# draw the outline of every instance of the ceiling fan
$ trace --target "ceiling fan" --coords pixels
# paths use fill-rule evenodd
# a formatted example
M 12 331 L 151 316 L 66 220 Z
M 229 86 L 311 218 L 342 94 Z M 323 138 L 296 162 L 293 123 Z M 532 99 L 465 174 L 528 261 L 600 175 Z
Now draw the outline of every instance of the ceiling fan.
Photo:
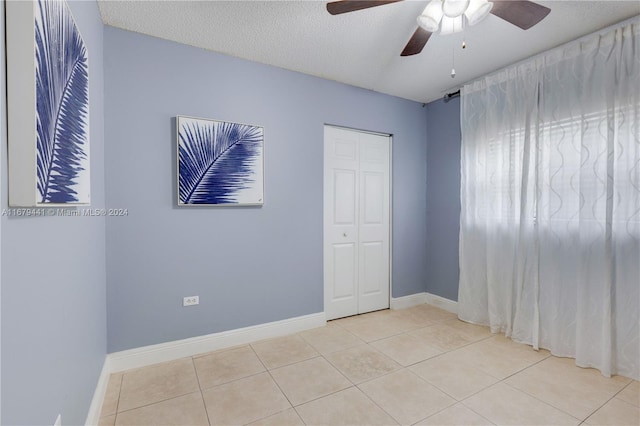
M 550 9 L 535 2 L 510 0 L 502 1 L 472 0 L 431 0 L 422 13 L 417 19 L 418 27 L 403 50 L 400 56 L 411 56 L 421 52 L 433 33 L 439 30 L 444 34 L 461 31 L 465 18 L 468 25 L 474 25 L 482 20 L 490 13 L 524 30 L 531 28 L 545 18 L 549 14 Z M 327 3 L 327 11 L 332 15 L 341 14 L 398 2 L 403 0 L 375 0 L 371 1 L 355 0 L 340 0 Z

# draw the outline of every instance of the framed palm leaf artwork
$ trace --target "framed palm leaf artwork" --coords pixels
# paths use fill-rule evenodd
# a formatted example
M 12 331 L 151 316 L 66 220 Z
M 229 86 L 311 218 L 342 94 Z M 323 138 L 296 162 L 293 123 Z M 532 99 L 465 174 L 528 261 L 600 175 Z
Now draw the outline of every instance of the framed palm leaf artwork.
M 181 116 L 177 117 L 178 204 L 183 206 L 196 205 L 231 206 L 263 205 L 264 129 L 259 126 Z
M 6 1 L 8 105 L 9 204 L 16 206 L 88 205 L 90 201 L 89 143 L 89 69 L 87 48 L 65 0 Z

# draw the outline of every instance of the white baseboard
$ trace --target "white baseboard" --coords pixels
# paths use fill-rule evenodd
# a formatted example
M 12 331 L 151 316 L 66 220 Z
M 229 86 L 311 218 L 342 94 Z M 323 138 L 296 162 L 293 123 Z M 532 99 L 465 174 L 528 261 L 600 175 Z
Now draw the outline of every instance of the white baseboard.
M 105 361 L 95 389 L 86 420 L 84 425 L 98 425 L 103 401 L 105 396 L 110 374 L 108 358 L 105 356 Z
M 201 336 L 112 353 L 107 355 L 109 361 L 111 373 L 137 368 L 230 347 L 249 343 L 264 339 L 291 334 L 313 328 L 320 327 L 326 324 L 325 314 L 323 312 L 314 314 L 268 323 Z
M 324 312 L 313 314 L 237 329 L 201 336 L 142 347 L 108 354 L 105 361 L 94 395 L 85 425 L 98 425 L 102 402 L 105 395 L 109 377 L 112 373 L 142 367 L 208 352 L 258 341 L 264 339 L 282 336 L 326 325 L 326 318 Z
M 396 298 L 391 298 L 390 305 L 391 310 L 404 309 L 423 304 L 427 304 L 438 307 L 447 311 L 457 314 L 457 302 L 432 294 L 424 292 Z
M 391 298 L 390 305 L 390 309 L 394 310 L 410 308 L 411 307 L 427 303 L 427 293 L 423 292 L 406 296 L 395 298 Z
M 450 300 L 440 296 L 428 293 L 426 293 L 426 303 L 433 306 L 438 307 L 447 311 L 457 314 L 458 312 L 457 305 L 457 301 Z

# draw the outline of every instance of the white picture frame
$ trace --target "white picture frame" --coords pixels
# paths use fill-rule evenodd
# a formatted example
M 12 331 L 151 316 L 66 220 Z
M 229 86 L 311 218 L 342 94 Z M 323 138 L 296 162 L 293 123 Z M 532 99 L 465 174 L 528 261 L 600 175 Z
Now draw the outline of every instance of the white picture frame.
M 177 202 L 179 206 L 262 206 L 264 202 L 264 128 L 260 126 L 236 123 L 232 122 L 183 116 L 176 116 L 177 138 Z

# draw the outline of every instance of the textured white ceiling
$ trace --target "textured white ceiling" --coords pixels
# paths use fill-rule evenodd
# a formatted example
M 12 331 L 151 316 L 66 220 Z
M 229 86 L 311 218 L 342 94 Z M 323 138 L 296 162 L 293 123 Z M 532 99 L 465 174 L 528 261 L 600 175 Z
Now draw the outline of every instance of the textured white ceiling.
M 105 24 L 215 51 L 250 60 L 325 78 L 420 102 L 432 101 L 457 88 L 464 83 L 540 52 L 634 16 L 640 14 L 640 2 L 636 0 L 620 1 L 538 1 L 552 10 L 541 23 L 526 31 L 522 30 L 492 15 L 477 25 L 465 30 L 467 49 L 461 50 L 462 34 L 432 36 L 421 54 L 402 58 L 400 53 L 417 27 L 415 19 L 429 1 L 406 1 L 335 16 L 328 14 L 325 1 L 129 1 L 99 0 L 98 4 Z M 452 80 L 450 73 L 454 54 L 457 76 Z

